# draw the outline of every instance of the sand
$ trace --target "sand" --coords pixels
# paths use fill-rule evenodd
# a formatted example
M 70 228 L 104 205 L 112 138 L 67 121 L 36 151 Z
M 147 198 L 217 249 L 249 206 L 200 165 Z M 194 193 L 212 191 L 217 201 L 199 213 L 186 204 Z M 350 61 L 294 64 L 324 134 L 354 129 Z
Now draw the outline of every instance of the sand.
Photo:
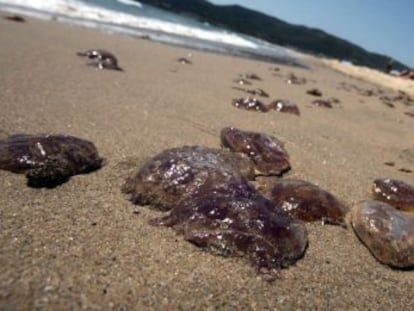
M 398 178 L 414 185 L 414 173 L 400 172 L 401 168 L 414 170 L 414 118 L 403 113 L 413 108 L 399 103 L 393 108 L 383 105 L 377 96 L 367 97 L 337 88 L 343 81 L 366 89 L 379 88 L 391 94 L 396 92 L 333 70 L 316 62 L 309 62 L 309 70 L 167 46 L 150 41 L 103 33 L 58 23 L 28 19 L 26 23 L 17 23 L 0 19 L 0 140 L 14 133 L 64 133 L 92 140 L 107 161 L 107 165 L 94 173 L 76 176 L 55 189 L 35 189 L 28 187 L 24 176 L 0 170 L 0 310 L 48 310 L 88 309 L 140 310 L 153 309 L 359 309 L 413 309 L 414 271 L 394 270 L 379 263 L 359 241 L 352 230 L 316 223 L 307 225 L 309 233 L 309 247 L 303 259 L 281 272 L 281 278 L 273 283 L 263 281 L 244 258 L 225 258 L 211 255 L 185 241 L 171 229 L 149 226 L 148 220 L 162 214 L 154 209 L 133 206 L 119 190 L 124 180 L 148 159 L 166 148 L 197 144 L 219 148 L 219 130 L 227 125 L 267 133 L 283 140 L 291 157 L 292 169 L 287 176 L 308 180 L 333 193 L 350 208 L 358 201 L 369 198 L 373 179 L 379 177 Z M 301 108 L 301 116 L 274 112 L 262 113 L 241 110 L 231 106 L 231 99 L 246 96 L 232 87 L 239 74 L 253 71 L 264 80 L 253 83 L 270 93 L 271 99 L 284 98 L 294 100 Z M 75 52 L 95 47 L 104 48 L 116 54 L 125 72 L 99 71 L 85 65 L 85 60 L 76 56 Z M 305 90 L 318 87 L 326 97 L 336 97 L 342 102 L 331 110 L 310 105 L 313 99 Z M 306 85 L 287 85 L 284 77 L 290 73 L 309 79 Z M 194 65 L 182 65 L 174 61 L 180 57 L 190 57 Z M 279 77 L 268 68 L 280 67 Z M 386 166 L 383 162 L 394 162 L 395 166 Z
M 414 97 L 414 80 L 396 77 L 367 67 L 358 66 L 348 63 L 343 63 L 336 60 L 322 58 L 317 60 L 330 67 L 336 70 L 355 77 L 370 81 L 377 84 L 397 91 L 401 90 Z

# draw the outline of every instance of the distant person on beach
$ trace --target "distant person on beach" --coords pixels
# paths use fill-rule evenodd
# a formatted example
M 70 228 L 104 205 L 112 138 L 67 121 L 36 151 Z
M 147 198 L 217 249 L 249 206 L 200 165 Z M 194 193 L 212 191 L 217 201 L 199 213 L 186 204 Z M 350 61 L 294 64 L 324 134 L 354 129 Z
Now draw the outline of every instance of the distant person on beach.
M 389 75 L 392 70 L 392 67 L 394 63 L 394 60 L 392 59 L 391 58 L 386 67 L 385 73 L 386 71 L 387 75 L 388 73 Z
M 386 73 L 391 75 L 409 79 L 414 80 L 414 68 L 410 69 L 407 69 L 400 72 L 392 69 L 392 68 L 394 64 L 394 60 L 392 59 L 390 59 L 385 69 L 385 71 Z
M 407 70 L 402 71 L 399 76 L 402 78 L 404 78 L 414 80 L 414 67 L 413 69 Z

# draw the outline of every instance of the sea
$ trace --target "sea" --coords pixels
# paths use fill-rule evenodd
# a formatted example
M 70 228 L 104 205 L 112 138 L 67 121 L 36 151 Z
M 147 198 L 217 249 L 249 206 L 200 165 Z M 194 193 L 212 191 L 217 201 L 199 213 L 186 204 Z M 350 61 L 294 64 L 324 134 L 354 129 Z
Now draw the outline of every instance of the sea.
M 157 42 L 200 50 L 261 60 L 271 62 L 306 67 L 298 52 L 249 36 L 233 32 L 184 16 L 176 14 L 145 4 L 130 0 L 0 0 L 0 10 L 16 14 L 21 14 L 38 18 L 83 26 L 114 34 L 121 34 L 141 38 L 145 37 Z

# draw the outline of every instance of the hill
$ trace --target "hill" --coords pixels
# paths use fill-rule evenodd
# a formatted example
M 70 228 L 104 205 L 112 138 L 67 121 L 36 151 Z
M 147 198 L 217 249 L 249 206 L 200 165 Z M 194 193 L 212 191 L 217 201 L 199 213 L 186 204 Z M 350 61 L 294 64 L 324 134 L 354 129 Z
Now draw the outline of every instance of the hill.
M 155 6 L 175 13 L 193 17 L 203 22 L 207 22 L 213 25 L 233 31 L 262 39 L 279 45 L 296 49 L 303 52 L 331 58 L 344 59 L 350 61 L 355 64 L 377 69 L 383 71 L 386 67 L 391 57 L 384 55 L 368 51 L 359 46 L 348 41 L 327 33 L 322 30 L 299 25 L 294 25 L 286 22 L 274 17 L 237 5 L 216 5 L 204 0 L 139 0 L 139 2 Z M 408 68 L 407 66 L 397 61 L 395 61 L 392 67 L 399 70 Z

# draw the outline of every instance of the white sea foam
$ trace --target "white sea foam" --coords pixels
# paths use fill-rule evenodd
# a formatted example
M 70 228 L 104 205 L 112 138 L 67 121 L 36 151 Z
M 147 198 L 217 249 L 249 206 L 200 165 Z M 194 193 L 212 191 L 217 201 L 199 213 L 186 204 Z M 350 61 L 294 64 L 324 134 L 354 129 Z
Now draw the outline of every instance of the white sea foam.
M 39 17 L 44 17 L 48 15 L 64 17 L 66 21 L 67 18 L 78 19 L 77 23 L 92 27 L 99 27 L 99 23 L 111 24 L 117 28 L 124 26 L 130 30 L 133 28 L 144 29 L 204 40 L 236 46 L 255 49 L 258 47 L 255 43 L 235 34 L 224 31 L 203 29 L 153 18 L 138 16 L 122 12 L 115 11 L 85 3 L 77 0 L 0 0 L 0 9 L 2 8 L 2 4 L 12 6 L 16 9 L 28 10 L 24 12 Z M 119 2 L 137 5 L 141 5 L 136 2 L 128 0 L 116 0 Z M 4 9 L 11 9 L 5 6 Z
M 134 6 L 141 8 L 142 6 L 142 4 L 141 3 L 130 0 L 115 0 L 117 1 L 124 4 Z

